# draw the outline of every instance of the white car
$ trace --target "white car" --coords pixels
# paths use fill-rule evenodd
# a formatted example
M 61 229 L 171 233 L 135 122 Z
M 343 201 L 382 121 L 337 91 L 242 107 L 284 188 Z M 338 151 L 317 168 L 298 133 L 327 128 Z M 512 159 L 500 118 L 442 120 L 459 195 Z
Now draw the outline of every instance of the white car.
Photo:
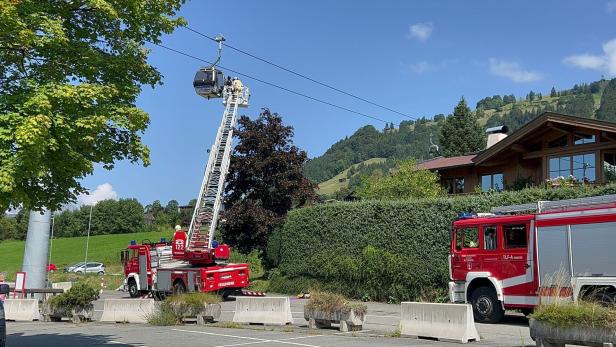
M 99 275 L 105 274 L 105 267 L 103 263 L 95 262 L 88 262 L 84 268 L 84 261 L 79 263 L 75 264 L 68 267 L 64 268 L 64 272 L 85 273 L 95 273 Z

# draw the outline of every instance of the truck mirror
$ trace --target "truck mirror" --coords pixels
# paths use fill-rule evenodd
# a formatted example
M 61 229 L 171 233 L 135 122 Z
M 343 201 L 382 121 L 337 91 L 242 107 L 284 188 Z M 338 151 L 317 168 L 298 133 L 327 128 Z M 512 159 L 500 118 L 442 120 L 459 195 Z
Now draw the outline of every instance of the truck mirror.
M 0 284 L 0 294 L 8 294 L 10 292 L 10 288 L 8 284 Z
M 126 263 L 127 259 L 128 252 L 127 250 L 123 250 L 123 252 L 122 250 L 120 254 L 121 256 L 121 263 L 124 264 Z

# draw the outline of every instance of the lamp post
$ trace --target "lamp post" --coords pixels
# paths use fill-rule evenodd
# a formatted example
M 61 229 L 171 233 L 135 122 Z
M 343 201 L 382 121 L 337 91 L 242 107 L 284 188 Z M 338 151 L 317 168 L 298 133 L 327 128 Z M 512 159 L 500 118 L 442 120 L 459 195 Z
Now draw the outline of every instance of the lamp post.
M 52 254 L 53 236 L 54 229 L 55 215 L 54 213 L 51 213 L 51 228 L 49 246 L 49 255 L 47 267 L 46 271 L 46 277 L 47 283 L 49 286 L 49 277 Z
M 94 204 L 94 201 L 90 206 L 89 220 L 88 225 L 87 236 L 85 253 L 84 268 L 84 276 L 87 272 L 87 261 L 89 245 L 90 232 L 91 228 L 92 213 Z

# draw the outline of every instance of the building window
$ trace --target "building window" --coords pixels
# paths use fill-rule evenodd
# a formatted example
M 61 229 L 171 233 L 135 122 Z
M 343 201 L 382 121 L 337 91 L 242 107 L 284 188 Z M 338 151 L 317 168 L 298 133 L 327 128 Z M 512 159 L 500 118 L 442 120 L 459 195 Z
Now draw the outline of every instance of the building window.
M 609 153 L 604 153 L 603 164 L 604 179 L 604 183 L 616 182 L 616 152 L 607 152 Z
M 564 135 L 549 142 L 548 143 L 548 148 L 553 148 L 566 147 L 567 145 L 567 135 Z
M 527 238 L 526 225 L 523 224 L 519 225 L 504 225 L 505 245 L 505 249 L 518 248 L 523 248 L 527 246 Z
M 444 184 L 445 182 L 445 188 L 448 194 L 456 194 L 463 193 L 464 191 L 464 178 L 462 177 L 459 177 L 455 178 L 449 178 L 445 179 Z
M 582 134 L 580 133 L 575 133 L 574 136 L 574 144 L 577 145 L 593 143 L 597 142 L 596 141 L 595 135 Z
M 596 174 L 595 153 L 586 153 L 582 154 L 570 156 L 553 157 L 549 159 L 549 173 L 550 179 L 554 179 L 560 177 L 566 178 L 570 176 L 576 177 L 576 181 L 592 183 L 596 181 Z
M 487 192 L 493 190 L 498 191 L 502 191 L 504 188 L 504 178 L 502 173 L 494 173 L 496 174 L 482 175 L 481 180 L 481 184 L 482 192 Z

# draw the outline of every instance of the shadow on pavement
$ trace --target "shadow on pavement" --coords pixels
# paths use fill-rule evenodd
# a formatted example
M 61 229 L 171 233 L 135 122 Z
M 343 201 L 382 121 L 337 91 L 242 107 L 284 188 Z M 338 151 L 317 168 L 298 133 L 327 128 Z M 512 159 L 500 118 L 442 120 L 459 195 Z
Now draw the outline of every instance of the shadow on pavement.
M 54 347 L 77 346 L 135 346 L 114 341 L 111 336 L 99 335 L 67 334 L 50 334 L 50 333 L 31 335 L 25 335 L 21 333 L 7 334 L 6 347 Z
M 504 319 L 499 323 L 497 324 L 506 325 L 517 326 L 521 326 L 528 327 L 529 323 L 528 318 L 522 315 L 505 315 Z

